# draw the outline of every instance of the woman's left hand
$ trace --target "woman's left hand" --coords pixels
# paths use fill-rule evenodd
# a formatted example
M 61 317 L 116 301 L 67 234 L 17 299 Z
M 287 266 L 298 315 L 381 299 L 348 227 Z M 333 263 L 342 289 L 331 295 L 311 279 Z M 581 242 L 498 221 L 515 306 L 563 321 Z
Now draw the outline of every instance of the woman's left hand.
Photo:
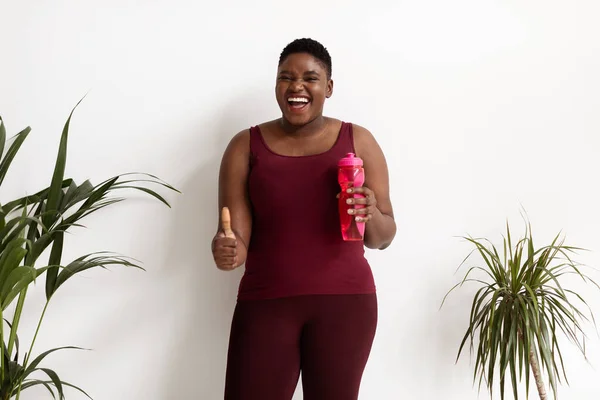
M 347 199 L 347 204 L 352 205 L 363 205 L 363 208 L 350 208 L 348 211 L 349 214 L 354 215 L 357 222 L 366 222 L 370 221 L 377 210 L 377 202 L 374 191 L 364 186 L 362 187 L 356 187 L 348 189 L 348 194 L 362 194 L 365 198 L 351 198 Z

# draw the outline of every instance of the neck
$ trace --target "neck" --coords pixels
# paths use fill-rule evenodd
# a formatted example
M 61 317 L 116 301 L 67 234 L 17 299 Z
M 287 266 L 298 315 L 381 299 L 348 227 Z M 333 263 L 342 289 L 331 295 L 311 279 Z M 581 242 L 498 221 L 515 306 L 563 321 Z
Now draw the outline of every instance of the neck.
M 321 115 L 313 120 L 306 124 L 301 126 L 293 125 L 288 121 L 284 118 L 281 118 L 279 124 L 282 129 L 286 134 L 296 136 L 313 136 L 321 134 L 323 132 L 327 122 L 325 117 Z

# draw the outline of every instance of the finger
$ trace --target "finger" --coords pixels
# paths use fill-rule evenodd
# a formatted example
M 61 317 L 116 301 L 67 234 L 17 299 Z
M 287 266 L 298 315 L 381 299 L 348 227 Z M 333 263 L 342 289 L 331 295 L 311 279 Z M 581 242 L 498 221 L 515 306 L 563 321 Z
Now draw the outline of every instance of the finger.
M 223 247 L 215 249 L 214 255 L 216 258 L 223 257 L 233 257 L 237 255 L 237 253 L 236 248 L 232 247 Z
M 347 189 L 347 193 L 364 194 L 369 194 L 373 192 L 368 188 L 363 186 L 364 187 L 355 187 Z
M 237 263 L 237 259 L 235 258 L 234 258 L 230 260 L 228 259 L 224 265 L 224 267 L 228 270 L 233 270 L 238 267 Z
M 355 215 L 363 215 L 372 214 L 372 211 L 370 207 L 366 207 L 364 208 L 354 208 L 348 209 L 348 214 Z
M 372 218 L 372 214 L 369 214 L 365 216 L 357 216 L 355 219 L 356 222 L 361 223 L 365 223 L 371 220 Z
M 221 218 L 222 228 L 224 233 L 226 237 L 231 238 L 235 238 L 235 235 L 232 230 L 231 225 L 231 218 L 230 213 L 228 207 L 223 207 L 221 214 Z
M 217 265 L 217 266 L 221 267 L 229 265 L 233 265 L 235 261 L 235 257 L 217 257 L 219 258 L 215 258 L 215 262 Z
M 217 258 L 217 264 L 225 266 L 226 265 L 232 265 L 235 263 L 236 257 L 234 256 L 223 256 Z
M 233 238 L 227 237 L 225 237 L 223 232 L 219 233 L 223 236 L 217 235 L 214 240 L 215 246 L 216 247 L 237 247 L 237 240 Z
M 346 200 L 346 203 L 351 205 L 354 204 L 361 205 L 365 205 L 370 204 L 371 200 L 372 201 L 370 197 L 369 198 L 365 197 L 360 197 L 362 198 L 350 198 Z
M 233 256 L 237 254 L 237 248 L 233 246 L 218 246 L 215 248 L 214 255 L 218 257 L 222 255 L 225 256 Z
M 231 264 L 221 264 L 217 263 L 217 268 L 224 271 L 231 271 L 235 269 L 236 267 L 235 265 Z

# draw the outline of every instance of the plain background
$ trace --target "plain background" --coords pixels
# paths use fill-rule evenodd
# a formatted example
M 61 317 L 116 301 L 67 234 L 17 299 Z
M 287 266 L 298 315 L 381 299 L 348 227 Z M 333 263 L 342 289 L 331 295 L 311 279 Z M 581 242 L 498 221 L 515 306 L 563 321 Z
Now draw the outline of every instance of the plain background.
M 461 278 L 454 270 L 471 248 L 457 237 L 467 234 L 488 237 L 499 245 L 507 218 L 517 232 L 522 233 L 521 208 L 527 210 L 539 245 L 546 243 L 562 228 L 571 244 L 592 249 L 578 259 L 590 265 L 600 266 L 600 191 L 598 185 L 600 141 L 600 4 L 596 1 L 538 1 L 488 0 L 356 2 L 342 1 L 176 1 L 172 0 L 26 1 L 0 1 L 0 112 L 11 136 L 29 124 L 33 130 L 2 188 L 2 202 L 49 185 L 61 129 L 74 103 L 90 92 L 73 118 L 66 175 L 98 182 L 121 172 L 140 171 L 154 173 L 182 190 L 183 195 L 168 194 L 171 210 L 141 195 L 87 219 L 88 229 L 75 230 L 67 239 L 65 261 L 97 250 L 111 250 L 143 260 L 147 272 L 121 269 L 90 271 L 65 284 L 51 304 L 36 347 L 37 353 L 54 346 L 77 345 L 94 350 L 87 352 L 67 352 L 49 357 L 45 365 L 56 369 L 64 380 L 78 384 L 99 400 L 220 399 L 222 394 L 229 324 L 242 269 L 229 274 L 215 270 L 208 247 L 217 224 L 216 181 L 221 154 L 234 133 L 280 114 L 273 94 L 279 51 L 296 37 L 313 37 L 326 45 L 333 56 L 334 95 L 326 105 L 326 114 L 370 128 L 382 146 L 388 159 L 398 234 L 392 247 L 383 252 L 368 251 L 379 290 L 380 322 L 361 392 L 362 400 L 433 399 L 464 400 L 488 397 L 472 386 L 472 363 L 466 353 L 455 366 L 456 352 L 465 329 L 474 287 L 464 287 L 439 308 L 445 292 Z M 592 326 L 588 326 L 588 363 L 565 341 L 564 348 L 571 386 L 559 389 L 563 400 L 597 399 L 600 392 L 600 342 Z M 21 336 L 23 344 L 30 340 L 43 298 L 43 285 L 38 285 L 26 307 Z M 598 290 L 571 282 L 598 313 L 600 306 Z M 23 400 L 45 398 L 42 392 L 31 391 Z M 82 399 L 83 395 L 70 391 L 68 399 Z

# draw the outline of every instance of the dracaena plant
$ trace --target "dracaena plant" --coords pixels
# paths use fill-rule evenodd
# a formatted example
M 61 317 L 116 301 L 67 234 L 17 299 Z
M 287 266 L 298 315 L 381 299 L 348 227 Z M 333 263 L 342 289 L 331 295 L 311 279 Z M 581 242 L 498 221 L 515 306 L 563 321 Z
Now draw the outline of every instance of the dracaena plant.
M 581 294 L 566 285 L 565 276 L 573 276 L 598 288 L 597 284 L 584 271 L 585 266 L 574 261 L 574 256 L 583 249 L 566 245 L 564 236 L 559 233 L 550 244 L 539 247 L 534 246 L 531 225 L 526 221 L 525 236 L 514 243 L 511 238 L 511 232 L 508 223 L 500 252 L 490 240 L 483 238 L 463 237 L 474 247 L 461 266 L 475 253 L 481 260 L 467 270 L 462 281 L 452 288 L 449 293 L 466 283 L 472 283 L 478 287 L 472 302 L 468 325 L 458 351 L 457 361 L 468 342 L 471 353 L 476 352 L 474 382 L 479 376 L 479 387 L 484 381 L 491 395 L 495 382 L 498 382 L 501 399 L 505 398 L 505 382 L 510 381 L 514 399 L 518 399 L 518 385 L 524 374 L 527 397 L 532 374 L 541 400 L 548 399 L 545 383 L 547 377 L 555 399 L 557 394 L 557 384 L 564 380 L 568 384 L 566 370 L 561 352 L 564 339 L 570 341 L 585 356 L 585 345 L 584 322 L 591 321 L 595 323 L 592 312 Z
M 42 366 L 45 357 L 56 351 L 67 349 L 80 349 L 71 345 L 44 351 L 32 359 L 34 345 L 50 301 L 58 289 L 73 276 L 83 271 L 98 267 L 119 266 L 141 268 L 138 262 L 130 258 L 106 252 L 88 254 L 66 263 L 62 258 L 65 233 L 70 229 L 81 226 L 82 218 L 121 201 L 126 198 L 111 196 L 116 192 L 131 190 L 144 192 L 168 206 L 168 202 L 154 189 L 177 190 L 156 177 L 148 174 L 127 174 L 115 176 L 95 186 L 87 180 L 79 184 L 64 177 L 70 121 L 76 106 L 67 120 L 62 133 L 50 186 L 32 195 L 5 202 L 0 207 L 0 400 L 19 399 L 22 391 L 35 386 L 43 386 L 52 398 L 65 399 L 65 387 L 73 388 L 87 395 L 82 389 L 62 380 L 54 370 Z M 25 353 L 19 350 L 18 330 L 28 292 L 36 281 L 45 280 L 46 303 L 40 316 L 34 336 Z M 30 132 L 29 126 L 7 141 L 4 123 L 0 117 L 0 190 L 11 163 Z M 43 263 L 40 257 L 47 248 L 51 253 Z

